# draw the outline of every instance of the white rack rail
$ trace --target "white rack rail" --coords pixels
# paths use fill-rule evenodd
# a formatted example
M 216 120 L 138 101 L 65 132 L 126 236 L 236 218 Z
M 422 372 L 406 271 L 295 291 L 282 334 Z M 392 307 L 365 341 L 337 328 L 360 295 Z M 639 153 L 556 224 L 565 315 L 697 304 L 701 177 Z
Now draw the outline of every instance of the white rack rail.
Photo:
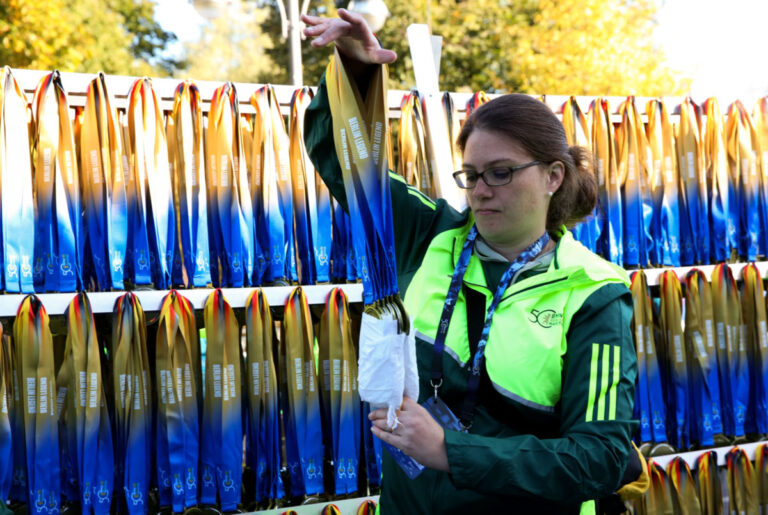
M 334 288 L 341 288 L 348 297 L 349 302 L 362 302 L 362 283 L 353 284 L 302 286 L 309 304 L 324 304 L 328 293 Z M 48 293 L 37 294 L 49 315 L 57 315 L 65 312 L 75 293 Z M 117 298 L 125 294 L 125 290 L 112 292 L 89 292 L 88 296 L 94 313 L 111 313 Z M 139 298 L 144 311 L 159 311 L 164 297 L 168 294 L 170 290 L 137 290 L 132 292 Z M 244 307 L 249 296 L 257 287 L 247 288 L 222 288 L 223 294 L 233 308 Z M 263 287 L 269 306 L 282 306 L 296 286 Z M 19 306 L 26 294 L 7 294 L 0 296 L 0 317 L 11 317 L 15 315 Z M 203 309 L 206 299 L 215 290 L 208 288 L 202 289 L 176 290 L 190 301 L 195 309 Z

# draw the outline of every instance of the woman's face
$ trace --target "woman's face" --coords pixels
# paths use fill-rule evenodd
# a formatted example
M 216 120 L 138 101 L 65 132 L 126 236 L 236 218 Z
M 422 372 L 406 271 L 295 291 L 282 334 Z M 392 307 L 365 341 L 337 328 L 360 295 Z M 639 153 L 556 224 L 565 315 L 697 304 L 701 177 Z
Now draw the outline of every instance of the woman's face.
M 550 197 L 548 192 L 557 190 L 562 181 L 563 167 L 561 163 L 541 164 L 515 171 L 509 184 L 490 187 L 481 178 L 473 189 L 467 190 L 467 200 L 475 219 L 478 232 L 491 247 L 506 256 L 516 255 L 544 233 Z M 500 133 L 475 128 L 467 140 L 463 156 L 463 168 L 483 172 L 492 167 L 515 166 L 534 161 L 533 157 L 515 140 Z

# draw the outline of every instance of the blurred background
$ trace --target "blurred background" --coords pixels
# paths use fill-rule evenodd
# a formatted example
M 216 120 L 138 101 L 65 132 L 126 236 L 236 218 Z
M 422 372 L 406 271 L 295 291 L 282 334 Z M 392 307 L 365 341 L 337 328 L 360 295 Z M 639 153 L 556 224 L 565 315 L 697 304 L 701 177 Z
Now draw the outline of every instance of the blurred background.
M 548 0 L 385 0 L 389 15 L 377 34 L 385 47 L 395 49 L 400 57 L 390 70 L 390 87 L 407 90 L 415 85 L 404 29 L 411 23 L 427 23 L 443 40 L 440 89 L 455 91 L 517 92 L 554 95 L 608 95 L 673 96 L 691 94 L 697 102 L 716 95 L 726 104 L 738 98 L 748 103 L 768 93 L 768 68 L 762 64 L 760 50 L 766 48 L 766 29 L 761 26 L 768 17 L 768 2 L 762 0 Z M 290 0 L 4 0 L 0 2 L 0 64 L 19 68 L 158 77 L 192 78 L 202 80 L 288 84 L 292 83 L 290 34 L 286 32 Z M 300 43 L 302 83 L 314 86 L 326 66 L 329 49 L 314 49 L 306 41 Z M 344 0 L 299 0 L 310 14 L 334 15 L 337 7 L 347 7 Z

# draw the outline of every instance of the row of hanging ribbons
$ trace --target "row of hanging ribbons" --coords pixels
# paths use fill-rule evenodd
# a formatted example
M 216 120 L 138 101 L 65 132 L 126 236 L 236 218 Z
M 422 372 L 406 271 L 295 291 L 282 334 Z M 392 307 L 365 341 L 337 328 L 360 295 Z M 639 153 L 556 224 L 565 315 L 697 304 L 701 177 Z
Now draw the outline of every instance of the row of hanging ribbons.
M 332 200 L 308 159 L 303 138 L 303 118 L 312 96 L 310 88 L 296 89 L 290 107 L 288 132 L 273 90 L 269 85 L 257 89 L 249 100 L 256 114 L 242 114 L 235 86 L 227 82 L 214 91 L 208 114 L 204 117 L 200 92 L 192 82 L 181 82 L 175 91 L 171 113 L 164 113 L 148 78 L 136 80 L 128 93 L 127 110 L 115 110 L 102 73 L 89 83 L 84 106 L 71 110 L 58 71 L 45 75 L 36 88 L 31 105 L 7 66 L 0 81 L 0 235 L 0 289 L 9 292 L 37 292 L 124 289 L 148 284 L 156 288 L 213 286 L 232 287 L 289 282 L 307 284 L 358 279 L 349 241 L 351 231 L 349 218 Z
M 27 296 L 18 309 L 11 335 L 3 334 L 0 347 L 0 500 L 27 505 L 28 513 L 58 514 L 64 506 L 79 506 L 82 513 L 111 513 L 145 514 L 159 507 L 170 507 L 175 514 L 199 505 L 230 512 L 238 508 L 266 508 L 316 497 L 363 495 L 380 485 L 381 448 L 370 432 L 366 408 L 357 393 L 357 360 L 347 299 L 341 289 L 331 289 L 319 320 L 314 322 L 302 288 L 295 288 L 285 302 L 282 322 L 274 321 L 262 289 L 253 290 L 239 319 L 220 291 L 215 289 L 205 302 L 201 325 L 189 301 L 173 289 L 163 300 L 157 319 L 149 323 L 135 294 L 128 293 L 118 298 L 110 319 L 95 322 L 87 295 L 79 292 L 68 306 L 61 334 L 54 334 L 45 308 L 37 296 Z
M 176 87 L 171 112 L 164 113 L 149 79 L 138 79 L 128 93 L 126 110 L 115 109 L 103 74 L 89 82 L 84 107 L 70 108 L 58 71 L 48 74 L 38 83 L 31 104 L 7 66 L 0 81 L 0 263 L 0 288 L 8 292 L 108 290 L 148 284 L 157 288 L 214 286 L 231 287 L 288 282 L 304 284 L 353 281 L 363 276 L 361 250 L 353 245 L 353 223 L 318 178 L 304 146 L 303 117 L 313 94 L 308 87 L 294 91 L 287 128 L 272 87 L 257 88 L 250 99 L 254 114 L 241 113 L 236 87 L 227 82 L 215 90 L 206 114 L 198 88 L 188 80 Z M 618 106 L 618 124 L 606 99 L 595 98 L 584 115 L 573 96 L 563 107 L 563 123 L 570 143 L 590 147 L 595 157 L 599 197 L 594 215 L 573 230 L 579 240 L 611 261 L 629 267 L 694 265 L 741 259 L 749 261 L 768 254 L 768 236 L 761 230 L 768 222 L 768 99 L 760 99 L 750 114 L 739 101 L 732 103 L 724 117 L 714 97 L 698 105 L 687 97 L 677 109 L 676 124 L 663 100 L 649 101 L 644 122 L 632 96 Z M 425 122 L 423 98 L 414 90 L 403 97 L 396 138 L 383 140 L 385 161 L 411 184 L 434 198 L 438 195 L 428 141 L 432 137 Z M 442 97 L 450 143 L 454 142 L 461 125 L 451 94 Z M 465 107 L 467 114 L 489 99 L 481 93 L 472 96 Z M 460 168 L 461 157 L 453 148 L 453 167 Z
M 638 374 L 635 409 L 640 424 L 637 441 L 642 450 L 651 455 L 736 443 L 768 435 L 768 331 L 763 281 L 756 266 L 750 263 L 743 268 L 740 284 L 736 283 L 729 265 L 716 265 L 709 282 L 701 270 L 693 269 L 681 281 L 672 270 L 664 272 L 659 279 L 658 296 L 652 297 L 643 271 L 633 272 L 631 289 L 634 300 L 633 329 L 638 361 Z
M 589 148 L 594 155 L 598 190 L 598 205 L 588 220 L 574 228 L 574 234 L 583 244 L 612 262 L 630 268 L 707 264 L 736 259 L 751 261 L 768 254 L 768 237 L 763 229 L 768 223 L 768 97 L 759 100 L 750 113 L 739 100 L 731 104 L 724 117 L 715 97 L 698 105 L 689 96 L 678 106 L 670 106 L 659 99 L 650 100 L 645 107 L 645 117 L 641 116 L 635 97 L 627 97 L 618 107 L 617 116 L 606 98 L 593 99 L 585 115 L 575 97 L 570 97 L 562 107 L 562 119 L 569 144 Z M 397 171 L 410 183 L 429 195 L 435 196 L 434 176 L 429 148 L 423 100 L 415 90 L 403 98 L 398 138 L 399 148 Z M 460 126 L 456 108 L 450 94 L 444 93 L 443 101 L 450 141 L 454 142 Z M 466 103 L 466 115 L 489 100 L 485 93 L 476 93 Z M 452 155 L 455 169 L 460 169 L 461 159 L 455 147 Z
M 731 448 L 725 456 L 724 479 L 718 468 L 718 459 L 715 451 L 702 452 L 695 460 L 695 465 L 692 469 L 682 457 L 675 457 L 665 468 L 653 461 L 649 461 L 648 468 L 651 485 L 643 497 L 631 503 L 632 513 L 639 515 L 686 514 L 695 515 L 719 515 L 726 513 L 761 514 L 768 508 L 768 444 L 761 444 L 756 448 L 754 464 L 743 449 L 738 447 Z

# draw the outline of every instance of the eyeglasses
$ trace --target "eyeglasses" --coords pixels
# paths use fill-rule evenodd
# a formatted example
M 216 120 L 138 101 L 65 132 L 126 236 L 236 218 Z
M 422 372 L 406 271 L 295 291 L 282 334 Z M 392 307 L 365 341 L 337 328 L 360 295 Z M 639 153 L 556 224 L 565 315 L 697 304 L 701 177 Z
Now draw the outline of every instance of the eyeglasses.
M 514 172 L 520 170 L 533 166 L 544 164 L 539 161 L 534 161 L 516 166 L 493 167 L 480 172 L 473 170 L 460 170 L 453 173 L 453 177 L 459 188 L 466 189 L 474 189 L 480 177 L 489 186 L 501 186 L 510 183 Z

